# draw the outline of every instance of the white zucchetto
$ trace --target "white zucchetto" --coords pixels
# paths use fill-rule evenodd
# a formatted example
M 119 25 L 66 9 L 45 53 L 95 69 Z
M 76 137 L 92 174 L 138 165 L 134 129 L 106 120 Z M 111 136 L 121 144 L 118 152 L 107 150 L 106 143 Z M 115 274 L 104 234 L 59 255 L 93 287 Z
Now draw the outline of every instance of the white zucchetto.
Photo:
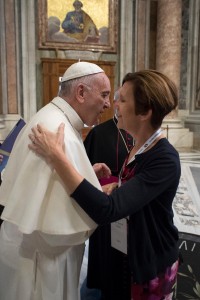
M 102 69 L 97 65 L 92 63 L 86 62 L 78 62 L 73 64 L 67 69 L 62 78 L 62 82 L 68 81 L 74 79 L 89 75 L 100 73 L 104 73 L 104 70 Z

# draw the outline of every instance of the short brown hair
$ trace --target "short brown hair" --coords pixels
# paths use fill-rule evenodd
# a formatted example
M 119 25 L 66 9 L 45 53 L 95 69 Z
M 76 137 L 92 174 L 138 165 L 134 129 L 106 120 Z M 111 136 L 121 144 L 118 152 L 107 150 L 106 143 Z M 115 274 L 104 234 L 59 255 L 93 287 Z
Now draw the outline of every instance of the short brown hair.
M 161 126 L 164 117 L 177 107 L 178 103 L 178 94 L 177 89 L 174 83 L 165 75 L 155 70 L 143 70 L 133 73 L 127 73 L 124 78 L 122 85 L 126 82 L 132 82 L 133 86 L 133 93 L 135 100 L 135 114 L 143 114 L 147 113 L 151 108 L 152 114 L 151 122 L 152 126 L 156 129 Z

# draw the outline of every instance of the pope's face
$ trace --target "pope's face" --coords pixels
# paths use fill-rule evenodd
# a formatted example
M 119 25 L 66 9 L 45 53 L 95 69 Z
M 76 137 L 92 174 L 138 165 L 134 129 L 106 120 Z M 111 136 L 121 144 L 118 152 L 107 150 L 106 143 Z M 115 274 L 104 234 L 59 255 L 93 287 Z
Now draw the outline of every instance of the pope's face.
M 101 118 L 101 116 L 107 108 L 110 108 L 110 90 L 111 92 L 110 82 L 107 76 L 103 73 L 98 73 L 95 77 L 91 84 L 83 84 L 85 92 L 84 97 L 85 98 L 84 105 L 84 109 L 85 113 L 84 116 L 84 120 L 83 120 L 86 125 L 91 126 L 99 123 Z

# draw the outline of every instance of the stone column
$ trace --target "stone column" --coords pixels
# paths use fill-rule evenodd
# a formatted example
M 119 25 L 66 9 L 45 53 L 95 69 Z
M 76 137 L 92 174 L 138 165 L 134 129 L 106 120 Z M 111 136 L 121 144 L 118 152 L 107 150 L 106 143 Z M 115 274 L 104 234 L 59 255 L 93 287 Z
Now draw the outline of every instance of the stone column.
M 189 5 L 189 10 L 190 14 L 189 19 L 190 20 L 189 25 L 189 42 L 188 61 L 187 96 L 189 100 L 189 114 L 186 118 L 184 124 L 188 128 L 194 132 L 194 149 L 200 150 L 200 41 L 199 37 L 200 27 L 200 0 L 190 0 Z
M 32 0 L 21 0 L 21 31 L 22 35 L 21 36 L 22 42 L 21 46 L 22 52 L 22 75 L 23 87 L 22 91 L 23 97 L 23 105 L 24 119 L 27 121 L 36 113 L 37 109 L 36 81 L 36 67 L 37 63 L 36 56 L 36 49 L 37 47 L 36 42 L 37 38 L 36 35 L 35 26 L 38 27 L 38 21 L 35 17 L 35 5 L 37 8 L 36 2 L 38 1 Z
M 180 74 L 181 52 L 181 26 L 182 4 L 182 0 L 158 0 L 157 30 L 157 35 L 156 58 L 156 69 L 167 75 L 172 80 L 173 80 L 179 91 L 180 85 Z M 174 114 L 177 115 L 177 112 Z
M 0 68 L 1 78 L 0 76 L 1 84 L 1 96 L 0 121 L 0 141 L 3 141 L 13 126 L 19 118 L 18 111 L 18 103 L 17 74 L 17 67 L 16 34 L 16 26 L 15 22 L 16 18 L 15 11 L 15 1 L 13 0 L 5 1 L 7 0 L 0 0 L 0 38 L 1 42 L 0 49 L 0 62 L 1 60 Z
M 120 14 L 120 22 L 121 26 L 120 31 L 120 57 L 119 61 L 120 61 L 119 83 L 121 84 L 123 78 L 125 74 L 129 72 L 133 72 L 134 68 L 133 56 L 132 52 L 133 46 L 133 32 L 134 28 L 133 23 L 133 1 L 131 0 L 127 0 L 125 1 L 121 1 Z
M 0 51 L 1 59 L 2 89 L 2 105 L 0 117 L 0 140 L 4 140 L 7 135 L 19 119 L 22 116 L 27 122 L 37 110 L 36 103 L 36 47 L 35 43 L 36 39 L 35 32 L 35 24 L 39 24 L 35 20 L 35 0 L 23 0 L 19 1 L 15 0 L 0 0 L 0 21 L 1 29 L 0 33 L 2 42 Z
M 135 24 L 137 25 L 137 35 L 135 41 L 137 58 L 135 71 L 139 70 L 148 69 L 149 67 L 150 50 L 149 52 L 150 44 L 150 0 L 142 1 L 144 0 L 139 0 L 137 4 L 136 9 L 135 16 L 136 20 Z
M 179 92 L 180 86 L 181 55 L 181 29 L 182 21 L 181 23 L 182 11 L 182 0 L 158 0 L 157 31 L 156 59 L 156 69 L 161 72 L 167 75 L 176 85 Z M 193 134 L 187 129 L 183 128 L 181 120 L 177 118 L 178 114 L 178 110 L 176 109 L 166 117 L 163 123 L 163 129 L 165 127 L 166 135 L 169 140 L 178 150 L 183 151 L 189 151 L 193 146 Z

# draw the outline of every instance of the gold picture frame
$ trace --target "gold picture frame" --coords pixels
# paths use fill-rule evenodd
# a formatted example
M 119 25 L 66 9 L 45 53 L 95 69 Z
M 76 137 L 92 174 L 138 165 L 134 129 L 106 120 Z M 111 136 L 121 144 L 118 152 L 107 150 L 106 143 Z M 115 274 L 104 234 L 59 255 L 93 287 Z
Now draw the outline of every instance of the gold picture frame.
M 69 0 L 71 1 L 61 0 L 57 1 L 53 0 L 38 0 L 39 35 L 39 49 L 77 50 L 98 51 L 111 53 L 115 53 L 117 50 L 117 34 L 118 12 L 118 0 L 98 0 L 94 1 L 88 0 Z

